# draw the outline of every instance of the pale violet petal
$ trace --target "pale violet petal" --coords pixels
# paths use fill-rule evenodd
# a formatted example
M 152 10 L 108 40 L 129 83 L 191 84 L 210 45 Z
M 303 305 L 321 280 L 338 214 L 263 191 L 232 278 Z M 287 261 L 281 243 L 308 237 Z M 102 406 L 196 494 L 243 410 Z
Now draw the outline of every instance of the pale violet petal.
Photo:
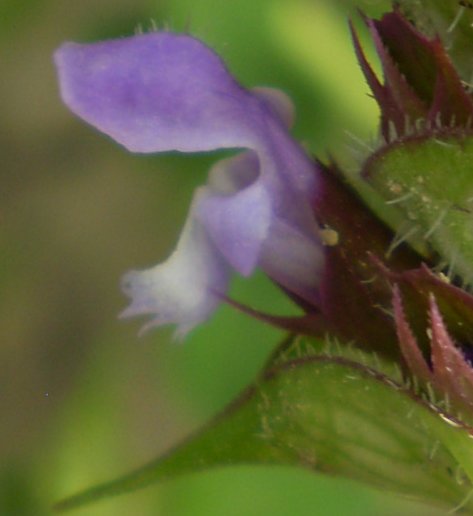
M 199 204 L 198 216 L 216 246 L 221 252 L 229 264 L 241 274 L 247 276 L 253 271 L 259 260 L 263 243 L 268 236 L 272 215 L 271 200 L 268 192 L 260 180 L 232 195 L 212 195 Z
M 311 304 L 317 306 L 319 301 L 320 272 L 323 268 L 324 258 L 324 253 L 317 237 L 305 233 L 295 226 L 275 217 L 272 222 L 270 233 L 264 244 L 260 261 L 260 265 L 267 274 L 281 285 Z
M 295 106 L 290 97 L 280 89 L 267 87 L 256 87 L 251 89 L 251 92 L 257 96 L 269 105 L 275 114 L 283 123 L 287 128 L 291 128 L 293 126 L 295 119 Z
M 226 195 L 233 194 L 255 182 L 260 177 L 260 166 L 257 153 L 252 151 L 242 152 L 232 157 L 220 160 L 213 165 L 209 171 L 208 176 L 207 183 L 213 192 Z
M 210 150 L 223 147 L 251 147 L 254 142 L 254 128 L 262 121 L 256 112 L 260 107 L 251 95 L 234 80 L 217 54 L 197 39 L 187 35 L 161 32 L 138 35 L 132 37 L 91 44 L 66 43 L 55 52 L 55 60 L 59 75 L 60 89 L 63 100 L 73 112 L 132 151 L 137 152 L 157 152 L 169 150 L 188 152 Z
M 123 291 L 131 298 L 131 304 L 121 315 L 125 317 L 143 315 L 151 315 L 154 317 L 143 327 L 144 331 L 152 327 L 165 324 L 177 324 L 177 336 L 182 336 L 209 317 L 221 301 L 219 295 L 224 294 L 228 288 L 229 268 L 209 238 L 205 229 L 194 216 L 196 207 L 208 195 L 206 187 L 196 191 L 189 215 L 175 250 L 166 261 L 150 269 L 142 271 L 131 271 L 124 276 L 122 284 Z

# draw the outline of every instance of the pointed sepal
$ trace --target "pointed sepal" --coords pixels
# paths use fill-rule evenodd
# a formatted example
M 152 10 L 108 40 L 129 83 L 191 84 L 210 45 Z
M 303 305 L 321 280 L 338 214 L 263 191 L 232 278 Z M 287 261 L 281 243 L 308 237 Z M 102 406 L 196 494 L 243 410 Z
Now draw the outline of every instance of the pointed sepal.
M 381 131 L 385 141 L 389 142 L 410 134 L 420 134 L 431 133 L 441 127 L 466 127 L 471 124 L 473 116 L 473 101 L 471 95 L 466 92 L 463 84 L 439 36 L 429 37 L 420 31 L 404 17 L 397 7 L 393 12 L 386 14 L 379 20 L 364 18 L 370 31 L 383 68 L 384 84 L 379 81 L 367 60 L 355 31 L 352 29 L 355 50 L 361 67 L 375 98 L 381 108 Z
M 473 50 L 473 42 L 471 36 L 471 29 L 473 21 L 473 5 L 471 0 L 397 0 L 397 5 L 406 18 L 410 20 L 421 32 L 432 37 L 439 35 L 448 51 L 448 52 L 466 85 L 471 79 L 471 54 Z
M 433 389 L 437 397 L 442 400 L 447 406 L 461 413 L 463 418 L 468 421 L 473 421 L 473 368 L 463 352 L 451 336 L 442 316 L 434 294 L 430 293 L 428 305 L 429 325 L 426 332 L 430 342 L 430 348 L 427 361 L 421 350 L 416 337 L 411 328 L 404 311 L 400 290 L 396 284 L 393 293 L 393 306 L 400 347 L 409 370 L 420 386 L 426 393 Z

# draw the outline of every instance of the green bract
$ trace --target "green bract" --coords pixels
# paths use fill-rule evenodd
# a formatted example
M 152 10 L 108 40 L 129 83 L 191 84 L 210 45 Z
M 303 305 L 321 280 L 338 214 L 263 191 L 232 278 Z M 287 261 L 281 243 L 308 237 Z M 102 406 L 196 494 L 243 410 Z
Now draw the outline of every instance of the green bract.
M 110 496 L 128 492 L 187 473 L 233 464 L 273 464 L 295 466 L 336 475 L 342 475 L 386 489 L 451 509 L 468 501 L 467 496 L 472 488 L 473 468 L 470 430 L 453 417 L 416 395 L 401 382 L 395 370 L 378 362 L 378 371 L 365 364 L 373 363 L 373 357 L 349 349 L 305 355 L 312 347 L 310 342 L 297 341 L 264 372 L 263 376 L 220 415 L 200 432 L 162 458 L 116 481 L 93 488 L 61 502 L 57 507 L 62 510 L 74 508 Z M 391 376 L 380 372 L 380 367 Z
M 407 239 L 415 245 L 423 246 L 427 243 L 435 252 L 440 263 L 448 268 L 449 273 L 460 275 L 465 285 L 470 284 L 473 278 L 473 138 L 466 134 L 455 135 L 446 133 L 430 137 L 415 137 L 403 139 L 381 149 L 370 158 L 364 168 L 364 175 L 378 191 L 382 193 L 387 203 L 395 207 L 403 219 L 398 230 L 401 239 Z

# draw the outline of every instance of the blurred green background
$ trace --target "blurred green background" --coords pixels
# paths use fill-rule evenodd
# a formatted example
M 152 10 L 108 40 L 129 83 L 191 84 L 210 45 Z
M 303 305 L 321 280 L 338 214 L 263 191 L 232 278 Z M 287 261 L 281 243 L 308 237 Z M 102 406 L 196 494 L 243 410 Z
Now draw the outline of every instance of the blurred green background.
M 0 143 L 2 179 L 0 212 L 1 252 L 0 371 L 0 516 L 49 514 L 52 501 L 97 482 L 113 478 L 165 452 L 217 412 L 250 382 L 283 334 L 224 306 L 209 323 L 193 332 L 183 344 L 172 342 L 172 329 L 158 330 L 138 340 L 139 321 L 123 322 L 115 318 L 127 303 L 118 286 L 119 277 L 130 268 L 145 268 L 164 259 L 176 241 L 194 187 L 205 180 L 206 171 L 217 156 L 134 156 L 74 118 L 59 101 L 51 54 L 64 40 L 89 41 L 132 34 L 137 28 L 164 27 L 192 32 L 216 48 L 245 86 L 275 85 L 292 95 L 299 115 L 295 133 L 310 149 L 322 155 L 327 149 L 343 154 L 347 148 L 347 131 L 365 139 L 375 134 L 377 113 L 352 54 L 346 23 L 351 2 L 312 0 L 129 0 L 1 0 L 0 5 Z M 388 515 L 425 513 L 420 507 L 343 479 L 332 479 L 297 470 L 241 467 L 193 475 L 75 512 L 79 515 L 168 515 L 172 516 L 255 515 Z M 231 292 L 236 298 L 276 313 L 296 313 L 293 305 L 265 279 L 257 275 L 246 281 L 236 279 Z M 356 2 L 372 15 L 381 13 L 387 2 Z

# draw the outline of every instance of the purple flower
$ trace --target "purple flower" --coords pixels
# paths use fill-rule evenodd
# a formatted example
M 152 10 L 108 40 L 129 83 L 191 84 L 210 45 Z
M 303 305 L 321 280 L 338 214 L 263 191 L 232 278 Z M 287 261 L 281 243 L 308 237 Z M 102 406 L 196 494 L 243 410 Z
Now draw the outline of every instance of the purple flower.
M 145 271 L 133 271 L 124 276 L 123 289 L 131 298 L 131 305 L 123 312 L 123 316 L 150 314 L 154 317 L 144 328 L 170 323 L 177 324 L 177 334 L 183 335 L 211 314 L 227 290 L 231 268 L 247 277 L 258 265 L 275 281 L 291 293 L 309 303 L 316 304 L 318 279 L 323 260 L 318 230 L 310 204 L 316 184 L 313 164 L 287 133 L 292 118 L 291 103 L 281 92 L 265 89 L 245 90 L 233 79 L 218 56 L 201 42 L 189 36 L 162 32 L 88 45 L 66 43 L 55 54 L 63 100 L 73 112 L 133 152 L 150 153 L 167 151 L 196 152 L 225 148 L 246 149 L 235 156 L 216 163 L 209 173 L 208 183 L 195 191 L 188 218 L 176 248 L 167 261 Z

